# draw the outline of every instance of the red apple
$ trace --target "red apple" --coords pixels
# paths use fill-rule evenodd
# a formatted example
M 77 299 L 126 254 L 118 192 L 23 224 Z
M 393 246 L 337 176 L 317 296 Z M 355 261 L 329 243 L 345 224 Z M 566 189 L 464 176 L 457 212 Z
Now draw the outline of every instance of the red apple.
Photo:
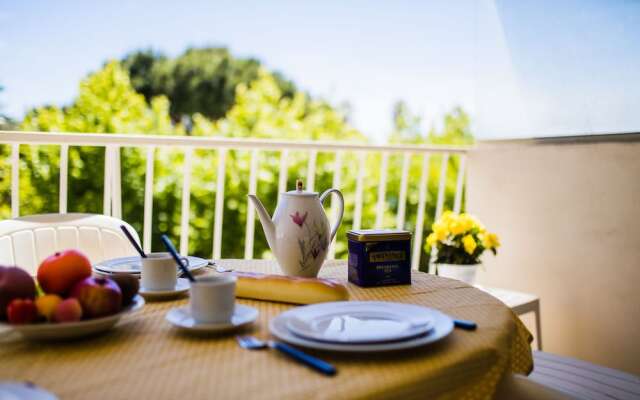
M 26 324 L 36 322 L 38 318 L 38 313 L 36 305 L 33 300 L 29 299 L 13 299 L 7 307 L 7 314 L 9 323 L 14 324 Z
M 0 319 L 4 319 L 6 316 L 6 310 L 9 303 L 14 299 L 18 298 L 27 299 L 31 299 L 35 298 L 36 290 L 33 278 L 25 271 L 17 267 L 12 267 L 0 266 Z
M 78 282 L 90 276 L 92 272 L 91 262 L 82 252 L 72 249 L 55 253 L 44 260 L 40 265 L 37 272 L 37 280 L 44 292 L 50 294 L 56 294 L 65 297 L 69 291 Z
M 53 321 L 62 323 L 67 322 L 72 322 L 79 321 L 82 317 L 82 310 L 81 306 L 79 302 L 76 298 L 69 298 L 62 301 L 56 305 L 53 315 Z
M 70 297 L 77 298 L 82 307 L 83 315 L 89 318 L 95 318 L 114 314 L 120 311 L 122 307 L 122 294 L 120 289 L 117 284 L 108 278 L 100 277 L 89 277 L 77 283 L 72 289 Z

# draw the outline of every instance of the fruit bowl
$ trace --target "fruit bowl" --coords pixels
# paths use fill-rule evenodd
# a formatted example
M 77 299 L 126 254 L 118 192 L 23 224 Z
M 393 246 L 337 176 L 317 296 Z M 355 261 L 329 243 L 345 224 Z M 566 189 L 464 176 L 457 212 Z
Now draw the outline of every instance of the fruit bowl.
M 120 319 L 124 315 L 134 312 L 142 308 L 145 302 L 141 295 L 136 295 L 133 299 L 131 304 L 126 307 L 116 314 L 98 318 L 83 320 L 77 322 L 55 323 L 17 324 L 0 323 L 0 328 L 8 328 L 18 332 L 25 338 L 31 340 L 69 340 L 91 335 L 106 331 L 113 327 Z

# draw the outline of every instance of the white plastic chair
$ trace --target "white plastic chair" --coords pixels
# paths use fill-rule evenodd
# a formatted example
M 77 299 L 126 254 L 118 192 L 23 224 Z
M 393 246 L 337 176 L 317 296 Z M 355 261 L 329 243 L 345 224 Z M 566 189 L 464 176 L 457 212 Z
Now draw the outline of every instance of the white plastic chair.
M 120 257 L 138 255 L 121 230 L 119 225 L 125 225 L 139 244 L 139 237 L 130 225 L 119 219 L 102 215 L 74 213 L 66 214 L 41 214 L 0 221 L 0 265 L 16 265 L 35 275 L 40 262 L 57 251 L 73 248 L 78 249 L 87 255 L 92 264 L 108 259 Z

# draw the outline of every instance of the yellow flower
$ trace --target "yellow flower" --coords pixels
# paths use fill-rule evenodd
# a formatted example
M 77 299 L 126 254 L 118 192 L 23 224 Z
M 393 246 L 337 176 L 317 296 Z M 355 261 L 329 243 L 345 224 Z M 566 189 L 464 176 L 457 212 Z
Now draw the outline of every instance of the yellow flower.
M 430 233 L 432 234 L 429 234 L 426 240 L 427 247 L 430 248 L 434 246 L 437 241 L 437 237 L 436 237 L 435 233 Z
M 453 235 L 459 235 L 472 230 L 474 226 L 474 221 L 472 217 L 466 214 L 461 214 L 456 218 L 452 219 L 449 225 L 449 229 Z
M 467 235 L 463 237 L 462 242 L 465 250 L 470 256 L 474 252 L 477 246 L 477 245 L 472 235 Z
M 439 222 L 437 222 L 433 224 L 433 232 L 435 235 L 438 241 L 444 241 L 447 237 L 449 235 L 449 231 L 447 226 Z
M 488 249 L 496 248 L 500 246 L 500 244 L 499 237 L 494 233 L 485 233 L 482 238 L 483 246 Z
M 478 230 L 479 232 L 483 232 L 485 231 L 485 227 L 484 226 L 475 216 L 469 215 L 469 217 L 472 221 L 474 225 Z
M 456 218 L 456 214 L 449 210 L 445 211 L 444 211 L 440 219 L 443 223 L 448 224 L 451 220 Z

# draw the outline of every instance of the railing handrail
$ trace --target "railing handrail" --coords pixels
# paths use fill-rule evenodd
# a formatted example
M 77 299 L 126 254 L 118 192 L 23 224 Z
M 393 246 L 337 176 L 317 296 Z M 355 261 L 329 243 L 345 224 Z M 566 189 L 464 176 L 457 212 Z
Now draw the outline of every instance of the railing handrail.
M 80 133 L 46 132 L 0 131 L 0 143 L 7 144 L 28 144 L 57 145 L 64 144 L 73 145 L 102 146 L 113 145 L 129 147 L 144 146 L 178 146 L 204 148 L 252 149 L 273 150 L 292 149 L 326 151 L 366 151 L 400 153 L 431 153 L 435 152 L 458 153 L 466 153 L 473 147 L 469 146 L 453 146 L 422 144 L 418 145 L 382 145 L 348 142 L 335 142 L 300 140 L 285 140 L 215 137 L 166 135 L 128 134 Z

